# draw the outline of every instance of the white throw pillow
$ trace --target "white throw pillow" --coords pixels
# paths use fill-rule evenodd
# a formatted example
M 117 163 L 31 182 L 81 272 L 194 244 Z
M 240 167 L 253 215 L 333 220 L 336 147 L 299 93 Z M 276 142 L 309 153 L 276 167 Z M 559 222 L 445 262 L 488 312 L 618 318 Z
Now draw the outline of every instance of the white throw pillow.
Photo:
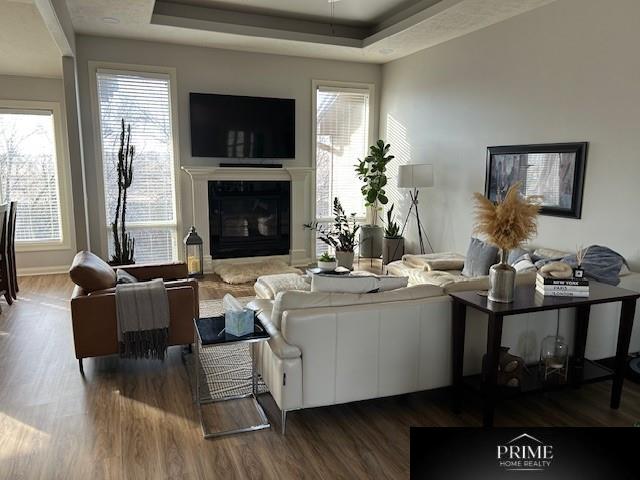
M 549 248 L 536 248 L 533 253 L 533 259 L 560 259 L 571 253 L 563 251 Z
M 529 254 L 524 254 L 514 263 L 512 265 L 515 269 L 517 273 L 532 271 L 536 271 L 536 268 Z
M 378 286 L 379 284 L 378 290 L 379 292 L 395 290 L 401 288 L 407 287 L 408 283 L 408 277 L 404 276 L 396 276 L 387 275 L 383 276 L 379 276 L 375 277 L 379 280 Z
M 379 287 L 377 278 L 370 276 L 355 276 L 347 275 L 346 276 L 314 274 L 312 278 L 311 285 L 311 292 L 341 293 L 365 293 L 377 291 Z
M 317 274 L 312 276 L 311 292 L 350 293 L 367 293 L 389 291 L 407 287 L 408 283 L 408 277 L 404 276 L 378 275 L 362 272 L 349 275 L 341 276 Z

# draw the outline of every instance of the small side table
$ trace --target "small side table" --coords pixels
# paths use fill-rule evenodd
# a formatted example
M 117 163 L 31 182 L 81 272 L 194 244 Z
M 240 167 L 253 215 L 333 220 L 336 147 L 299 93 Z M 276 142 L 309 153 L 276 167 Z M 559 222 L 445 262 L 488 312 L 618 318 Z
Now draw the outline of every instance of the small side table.
M 200 350 L 218 347 L 222 345 L 240 344 L 244 343 L 249 344 L 266 341 L 270 338 L 269 334 L 265 331 L 257 318 L 254 321 L 254 333 L 239 337 L 224 332 L 225 324 L 225 316 L 218 316 L 197 319 L 194 320 L 195 342 L 195 366 L 194 370 L 195 378 L 197 407 L 204 438 L 216 437 L 270 428 L 270 424 L 263 409 L 258 400 L 257 389 L 258 379 L 255 364 L 255 359 L 252 345 L 249 349 L 251 353 L 251 392 L 247 394 L 231 396 L 220 398 L 202 400 L 200 394 Z M 218 431 L 209 430 L 203 419 L 202 410 L 202 405 L 224 401 L 236 400 L 251 397 L 260 419 L 260 423 L 253 425 L 228 430 Z

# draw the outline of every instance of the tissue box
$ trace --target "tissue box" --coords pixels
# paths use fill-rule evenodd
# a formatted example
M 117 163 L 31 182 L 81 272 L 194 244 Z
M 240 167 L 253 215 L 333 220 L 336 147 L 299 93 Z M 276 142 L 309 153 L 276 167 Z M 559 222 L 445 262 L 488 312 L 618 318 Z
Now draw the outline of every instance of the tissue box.
M 250 334 L 254 332 L 254 325 L 255 311 L 245 308 L 240 311 L 229 310 L 225 312 L 225 333 L 240 337 Z

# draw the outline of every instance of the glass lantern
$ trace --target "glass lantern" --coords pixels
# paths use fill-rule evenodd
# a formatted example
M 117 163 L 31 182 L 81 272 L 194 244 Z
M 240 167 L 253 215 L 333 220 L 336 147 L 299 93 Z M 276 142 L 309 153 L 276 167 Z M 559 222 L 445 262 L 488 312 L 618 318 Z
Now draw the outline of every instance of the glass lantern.
M 203 277 L 203 242 L 200 236 L 198 235 L 194 226 L 192 226 L 184 239 L 185 249 L 185 254 L 189 277 Z
M 568 372 L 569 348 L 562 336 L 552 335 L 543 338 L 540 357 L 540 363 L 545 381 L 567 382 Z

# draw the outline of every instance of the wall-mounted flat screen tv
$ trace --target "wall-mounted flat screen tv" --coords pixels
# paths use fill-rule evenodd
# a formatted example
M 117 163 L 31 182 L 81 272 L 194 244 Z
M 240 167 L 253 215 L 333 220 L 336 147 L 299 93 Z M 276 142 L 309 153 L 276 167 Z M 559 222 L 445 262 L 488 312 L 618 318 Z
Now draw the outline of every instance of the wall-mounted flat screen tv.
M 267 158 L 282 159 L 295 157 L 295 100 L 272 98 L 212 94 L 190 93 L 191 151 L 193 157 L 246 158 Z

